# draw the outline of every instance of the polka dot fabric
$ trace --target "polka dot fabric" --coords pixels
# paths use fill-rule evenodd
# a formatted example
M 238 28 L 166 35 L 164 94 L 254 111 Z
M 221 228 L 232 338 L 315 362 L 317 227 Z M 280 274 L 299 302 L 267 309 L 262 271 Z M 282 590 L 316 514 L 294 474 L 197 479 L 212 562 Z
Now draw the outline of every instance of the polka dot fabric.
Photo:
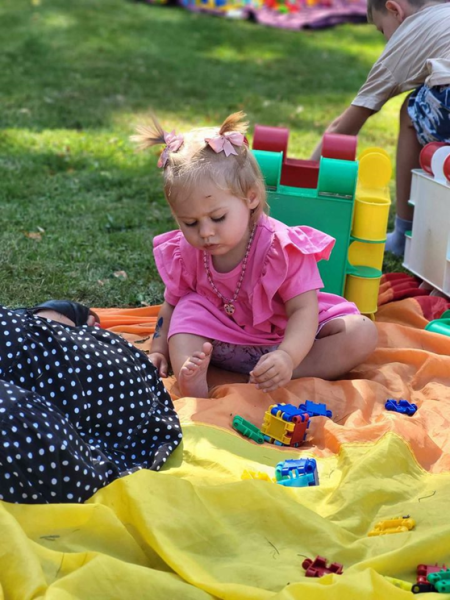
M 143 468 L 159 470 L 182 438 L 180 425 L 171 400 L 154 367 L 144 354 L 119 336 L 96 327 L 71 327 L 41 318 L 26 312 L 21 315 L 0 306 L 0 499 L 11 502 L 30 503 L 57 502 L 83 502 L 100 488 L 117 478 Z

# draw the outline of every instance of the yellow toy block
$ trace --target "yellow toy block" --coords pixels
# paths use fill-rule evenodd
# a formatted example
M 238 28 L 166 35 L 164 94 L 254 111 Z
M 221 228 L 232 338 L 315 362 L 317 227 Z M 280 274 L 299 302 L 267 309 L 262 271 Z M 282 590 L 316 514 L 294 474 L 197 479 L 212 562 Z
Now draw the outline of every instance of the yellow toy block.
M 283 420 L 278 416 L 270 414 L 270 409 L 266 412 L 261 429 L 262 433 L 270 438 L 272 444 L 275 441 L 288 446 L 290 445 L 290 441 L 295 427 L 295 423 L 290 423 Z
M 385 576 L 385 579 L 391 583 L 393 585 L 399 588 L 409 592 L 411 591 L 412 584 L 406 581 L 395 578 L 389 576 Z
M 398 517 L 378 522 L 375 526 L 373 530 L 368 533 L 368 537 L 375 536 L 405 532 L 411 530 L 415 527 L 415 522 L 412 518 L 406 517 Z

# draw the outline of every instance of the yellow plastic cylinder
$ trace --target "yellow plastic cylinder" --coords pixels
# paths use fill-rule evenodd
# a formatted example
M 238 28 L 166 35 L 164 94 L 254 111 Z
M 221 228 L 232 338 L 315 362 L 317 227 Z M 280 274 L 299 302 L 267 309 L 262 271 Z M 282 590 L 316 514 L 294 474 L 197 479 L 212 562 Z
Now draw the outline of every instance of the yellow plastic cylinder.
M 381 272 L 379 272 L 379 276 L 371 277 L 360 276 L 355 274 L 348 274 L 346 278 L 345 293 L 345 298 L 350 301 L 355 303 L 362 314 L 371 314 L 377 311 L 378 294 L 381 276 Z
M 362 198 L 357 196 L 355 203 L 352 236 L 359 239 L 371 241 L 382 242 L 386 240 L 386 235 L 389 213 L 390 202 L 388 198 L 376 197 L 367 198 L 367 197 Z

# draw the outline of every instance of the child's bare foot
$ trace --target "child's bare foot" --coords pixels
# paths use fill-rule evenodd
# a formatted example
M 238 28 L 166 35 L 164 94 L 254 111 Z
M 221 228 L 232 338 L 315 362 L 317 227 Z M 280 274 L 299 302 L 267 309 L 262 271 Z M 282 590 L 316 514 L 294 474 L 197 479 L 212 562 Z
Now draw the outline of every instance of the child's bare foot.
M 212 352 L 212 344 L 205 341 L 201 351 L 194 352 L 193 355 L 186 360 L 181 369 L 178 378 L 179 385 L 182 396 L 186 396 L 204 398 L 208 398 L 207 372 Z

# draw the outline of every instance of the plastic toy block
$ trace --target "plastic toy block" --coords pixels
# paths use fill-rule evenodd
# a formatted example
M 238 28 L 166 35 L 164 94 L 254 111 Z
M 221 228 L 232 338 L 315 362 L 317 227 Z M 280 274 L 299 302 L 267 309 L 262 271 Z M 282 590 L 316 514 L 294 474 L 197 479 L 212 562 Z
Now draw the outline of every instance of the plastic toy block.
M 430 584 L 434 586 L 439 593 L 445 593 L 450 591 L 450 570 L 439 570 L 441 571 L 431 573 L 427 575 L 427 579 Z
M 241 476 L 242 481 L 243 480 L 261 480 L 271 482 L 276 482 L 276 479 L 270 477 L 267 473 L 259 471 L 249 470 L 244 470 Z
M 411 588 L 411 592 L 415 594 L 435 592 L 437 590 L 436 589 L 432 584 L 428 583 L 415 583 Z
M 255 129 L 253 151 L 265 179 L 271 216 L 291 226 L 302 225 L 316 228 L 335 238 L 336 242 L 330 260 L 320 262 L 318 266 L 324 285 L 324 291 L 341 295 L 355 303 L 363 314 L 374 314 L 377 310 L 377 301 L 383 261 L 390 202 L 389 183 L 392 169 L 389 155 L 381 148 L 369 148 L 359 155 L 359 163 L 355 161 L 357 138 L 335 134 L 325 134 L 322 145 L 322 155 L 319 163 L 290 157 L 288 153 L 289 129 L 257 125 Z M 302 0 L 308 4 L 317 0 Z
M 411 591 L 411 583 L 395 578 L 389 576 L 385 576 L 385 579 L 395 586 L 406 591 Z
M 289 138 L 289 130 L 286 128 L 267 126 L 256 124 L 254 129 L 253 146 L 253 150 L 261 150 L 271 152 L 283 152 L 283 159 L 285 159 L 287 155 L 288 142 Z
M 290 422 L 295 421 L 295 418 L 298 417 L 302 420 L 303 416 L 306 411 L 300 409 L 291 404 L 287 404 L 279 403 L 281 404 L 271 405 L 271 414 L 280 416 L 284 421 L 288 421 Z
M 333 573 L 336 574 L 343 574 L 343 565 L 339 563 L 332 563 L 327 567 L 327 559 L 318 555 L 314 560 L 308 558 L 303 561 L 302 565 L 305 570 L 305 577 L 321 577 L 325 575 Z
M 326 404 L 322 403 L 317 403 L 307 400 L 304 404 L 300 404 L 299 407 L 300 409 L 309 414 L 310 418 L 317 416 L 325 416 L 331 419 L 332 415 L 332 411 L 327 409 Z
M 450 294 L 450 264 L 448 252 L 450 237 L 450 212 L 448 208 L 450 200 L 450 187 L 448 178 L 450 165 L 450 146 L 433 142 L 425 146 L 421 151 L 420 162 L 422 169 L 413 169 L 409 204 L 414 207 L 414 218 L 412 231 L 405 234 L 405 245 L 404 266 L 411 272 L 447 296 Z M 448 335 L 445 330 L 441 332 Z
M 315 485 L 319 484 L 316 459 L 304 458 L 301 459 L 289 459 L 278 463 L 275 469 L 275 476 L 278 482 L 279 481 L 289 477 L 292 471 L 300 475 L 307 474 L 312 474 L 314 477 Z
M 317 188 L 319 172 L 319 162 L 310 160 L 302 160 L 290 158 L 286 158 L 283 163 L 280 183 L 284 186 L 288 186 L 300 188 Z
M 236 431 L 260 444 L 264 443 L 264 436 L 260 429 L 251 423 L 240 416 L 236 415 L 233 420 L 232 426 Z
M 404 532 L 408 531 L 414 528 L 415 524 L 415 521 L 409 517 L 398 517 L 396 518 L 390 519 L 378 522 L 375 526 L 373 530 L 368 533 L 368 537 Z
M 348 135 L 327 133 L 323 137 L 321 156 L 328 158 L 335 158 L 343 160 L 356 161 L 357 137 Z
M 296 471 L 291 471 L 288 477 L 280 480 L 275 481 L 279 484 L 285 487 L 309 487 L 316 486 L 316 481 L 313 473 L 305 473 L 301 474 Z
M 309 415 L 297 409 L 291 405 L 281 404 L 271 405 L 265 414 L 263 423 L 261 427 L 261 431 L 264 435 L 265 441 L 273 444 L 297 447 L 306 439 L 306 431 L 309 426 Z
M 444 318 L 440 317 L 442 318 L 431 321 L 426 325 L 425 330 L 447 336 L 450 336 L 450 318 Z
M 440 566 L 437 564 L 433 565 L 419 564 L 417 567 L 417 583 L 424 583 L 424 584 L 428 583 L 428 578 L 427 580 L 428 575 L 442 571 L 446 571 L 447 569 L 445 565 Z
M 388 399 L 385 404 L 386 410 L 392 411 L 410 416 L 412 416 L 417 410 L 417 405 L 410 403 L 403 399 L 397 401 L 393 399 Z

